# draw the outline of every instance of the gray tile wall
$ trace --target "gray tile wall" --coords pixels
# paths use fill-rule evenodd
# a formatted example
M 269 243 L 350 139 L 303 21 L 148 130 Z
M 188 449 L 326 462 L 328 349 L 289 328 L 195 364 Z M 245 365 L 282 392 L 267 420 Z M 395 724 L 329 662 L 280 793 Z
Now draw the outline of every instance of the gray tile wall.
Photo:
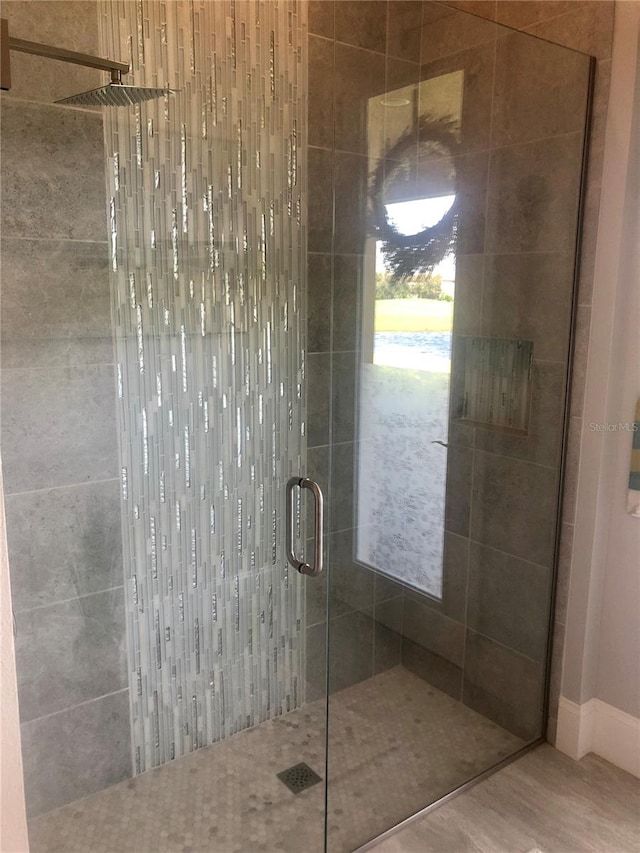
M 358 362 L 358 318 L 367 204 L 367 106 L 369 97 L 419 78 L 421 2 L 353 2 L 322 0 L 309 4 L 309 102 L 310 184 L 309 203 L 309 347 L 307 380 L 309 384 L 309 475 L 319 481 L 328 498 L 329 598 L 327 603 L 327 579 L 307 581 L 307 618 L 308 680 L 320 694 L 324 691 L 326 624 L 327 611 L 331 622 L 330 654 L 331 690 L 340 689 L 401 663 L 402 587 L 353 561 L 353 500 L 355 456 L 357 452 L 355 406 Z
M 395 607 L 402 663 L 524 737 L 538 736 L 547 632 L 564 390 L 569 351 L 573 258 L 584 110 L 585 58 L 494 25 L 495 18 L 517 28 L 542 27 L 541 36 L 582 49 L 607 50 L 594 29 L 610 30 L 612 4 L 574 4 L 571 14 L 545 3 L 470 3 L 469 10 L 482 16 L 471 18 L 444 4 L 425 2 L 331 3 L 310 3 L 311 53 L 322 65 L 310 78 L 312 110 L 310 144 L 317 180 L 312 182 L 310 233 L 310 337 L 318 424 L 314 442 L 330 483 L 332 531 L 352 523 L 352 467 L 353 355 L 357 350 L 341 332 L 356 307 L 365 216 L 366 180 L 364 108 L 368 97 L 381 91 L 383 59 L 386 88 L 460 69 L 464 71 L 463 135 L 456 165 L 460 183 L 461 211 L 458 236 L 456 333 L 527 339 L 534 341 L 531 423 L 526 437 L 452 423 L 450 434 L 443 602 L 408 592 Z M 592 179 L 602 141 L 598 128 L 606 94 L 606 65 L 600 66 L 596 93 L 596 117 L 590 171 Z M 365 650 L 382 617 L 366 624 L 364 603 L 351 623 L 350 640 Z M 352 658 L 354 680 L 363 677 L 356 654 L 342 647 Z M 562 87 L 574 84 L 577 96 L 567 104 Z M 559 14 L 557 39 L 547 19 Z M 526 24 L 512 19 L 519 6 Z M 380 35 L 386 6 L 386 41 Z M 583 291 L 589 275 L 583 258 Z M 531 711 L 523 713 L 521 690 Z M 578 395 L 583 373 L 578 366 Z
M 575 504 L 591 312 L 596 238 L 601 186 L 605 127 L 610 85 L 614 8 L 613 0 L 573 0 L 566 2 L 543 0 L 481 0 L 452 0 L 446 5 L 469 11 L 479 16 L 537 36 L 547 41 L 590 54 L 596 58 L 595 84 L 586 181 L 586 194 L 581 247 L 576 332 L 572 365 L 571 413 L 565 474 L 558 582 L 553 629 L 553 646 L 547 738 L 553 743 L 555 738 L 567 609 L 567 598 L 574 530 Z M 535 126 L 540 119 L 540 111 L 535 109 L 536 99 L 542 93 L 556 106 L 551 123 L 545 120 L 545 129 L 550 133 L 561 131 L 571 110 L 564 114 L 563 104 L 554 99 L 553 79 L 543 65 L 536 68 L 544 84 L 528 92 L 527 102 L 520 104 L 519 110 L 527 112 L 525 126 Z M 500 101 L 504 98 L 504 85 L 515 75 L 516 79 L 531 59 L 524 44 L 519 44 L 521 53 L 515 54 L 512 48 L 517 44 L 515 35 L 500 51 L 496 93 Z M 547 312 L 551 322 L 558 318 L 557 310 Z M 539 408 L 544 410 L 554 398 L 549 394 L 549 402 L 542 402 Z M 503 121 L 500 125 L 501 134 L 510 132 Z M 560 361 L 557 356 L 549 356 L 556 364 Z M 487 20 L 477 25 L 486 28 Z
M 115 394 L 109 294 L 102 114 L 53 106 L 52 99 L 98 85 L 100 73 L 12 52 L 13 90 L 2 95 L 2 300 L 0 316 L 2 419 L 1 439 L 13 605 L 17 630 L 16 649 L 27 805 L 31 816 L 50 810 L 127 777 L 131 773 L 129 717 L 124 643 L 123 586 L 119 486 L 114 408 Z M 2 3 L 12 35 L 98 53 L 96 6 L 85 2 L 9 2 Z
M 509 435 L 498 431 L 455 426 L 450 433 L 446 526 L 457 542 L 456 573 L 468 578 L 461 636 L 444 644 L 443 638 L 454 634 L 442 625 L 436 637 L 425 621 L 409 641 L 405 664 L 443 681 L 443 670 L 462 701 L 524 738 L 539 736 L 550 597 L 565 380 L 568 363 L 575 238 L 585 104 L 586 60 L 582 56 L 463 15 L 449 7 L 427 4 L 422 46 L 422 78 L 462 68 L 465 74 L 462 171 L 458 168 L 459 180 L 472 188 L 463 194 L 455 323 L 456 333 L 532 340 L 534 344 L 533 386 L 528 436 Z M 457 347 L 454 342 L 452 412 L 458 409 Z M 567 99 L 564 86 L 574 87 L 575 97 Z M 427 651 L 421 661 L 416 644 Z M 495 12 L 495 5 L 487 2 L 485 10 Z M 462 647 L 462 662 L 455 661 Z

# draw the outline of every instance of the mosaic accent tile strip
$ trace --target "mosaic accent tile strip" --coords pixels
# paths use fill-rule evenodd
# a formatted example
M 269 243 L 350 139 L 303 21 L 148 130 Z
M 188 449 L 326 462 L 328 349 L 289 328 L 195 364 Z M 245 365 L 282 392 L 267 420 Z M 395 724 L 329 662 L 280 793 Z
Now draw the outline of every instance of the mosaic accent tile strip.
M 288 476 L 304 471 L 305 448 L 304 351 L 306 222 L 304 209 L 306 130 L 306 6 L 297 0 L 247 3 L 230 0 L 99 0 L 102 53 L 132 64 L 127 83 L 175 89 L 177 93 L 133 107 L 105 110 L 111 250 L 112 303 L 117 367 L 130 683 L 135 773 L 143 771 L 291 710 L 303 704 L 304 606 L 302 579 L 287 566 L 284 548 L 284 487 Z

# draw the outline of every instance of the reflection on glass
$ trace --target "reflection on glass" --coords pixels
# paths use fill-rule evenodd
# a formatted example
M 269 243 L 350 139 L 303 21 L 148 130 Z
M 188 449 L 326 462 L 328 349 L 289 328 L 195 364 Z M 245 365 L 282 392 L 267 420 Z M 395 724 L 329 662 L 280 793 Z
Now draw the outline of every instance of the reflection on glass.
M 450 151 L 422 134 L 426 120 L 455 129 L 459 126 L 463 73 L 449 74 L 370 99 L 369 108 L 369 152 L 371 173 L 383 174 L 380 204 L 385 222 L 398 237 L 393 243 L 373 238 L 368 239 L 364 267 L 363 332 L 359 403 L 359 440 L 356 560 L 437 598 L 442 598 L 442 574 L 453 307 L 455 284 L 455 254 L 449 245 L 435 264 L 425 263 L 418 235 L 444 222 L 456 202 L 455 171 Z M 405 272 L 399 273 L 398 258 Z

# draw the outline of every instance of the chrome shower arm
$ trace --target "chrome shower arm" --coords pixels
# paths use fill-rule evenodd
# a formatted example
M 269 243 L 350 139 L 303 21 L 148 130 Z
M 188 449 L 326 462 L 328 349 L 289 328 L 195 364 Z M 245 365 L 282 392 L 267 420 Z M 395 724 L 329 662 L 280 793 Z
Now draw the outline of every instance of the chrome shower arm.
M 66 49 L 12 37 L 9 37 L 8 42 L 9 49 L 12 50 L 97 69 L 111 72 L 113 82 L 120 82 L 122 74 L 129 73 L 129 65 L 127 64 Z

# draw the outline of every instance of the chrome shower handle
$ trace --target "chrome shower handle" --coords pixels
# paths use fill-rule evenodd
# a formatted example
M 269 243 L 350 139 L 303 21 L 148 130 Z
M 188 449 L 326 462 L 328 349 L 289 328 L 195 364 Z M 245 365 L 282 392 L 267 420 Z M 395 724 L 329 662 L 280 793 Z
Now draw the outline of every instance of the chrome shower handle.
M 302 572 L 313 577 L 320 575 L 323 570 L 324 516 L 324 501 L 322 492 L 318 483 L 308 478 L 302 478 L 300 482 L 300 487 L 308 489 L 312 494 L 314 498 L 314 564 L 312 568 L 306 564 Z
M 324 504 L 322 492 L 318 484 L 311 479 L 299 477 L 291 477 L 287 483 L 286 490 L 286 528 L 287 558 L 292 567 L 304 574 L 314 577 L 319 575 L 323 569 L 323 554 Z M 296 487 L 309 490 L 313 494 L 315 507 L 314 518 L 314 564 L 311 565 L 299 559 L 294 552 L 295 542 L 293 521 L 295 514 L 295 500 L 294 491 Z

